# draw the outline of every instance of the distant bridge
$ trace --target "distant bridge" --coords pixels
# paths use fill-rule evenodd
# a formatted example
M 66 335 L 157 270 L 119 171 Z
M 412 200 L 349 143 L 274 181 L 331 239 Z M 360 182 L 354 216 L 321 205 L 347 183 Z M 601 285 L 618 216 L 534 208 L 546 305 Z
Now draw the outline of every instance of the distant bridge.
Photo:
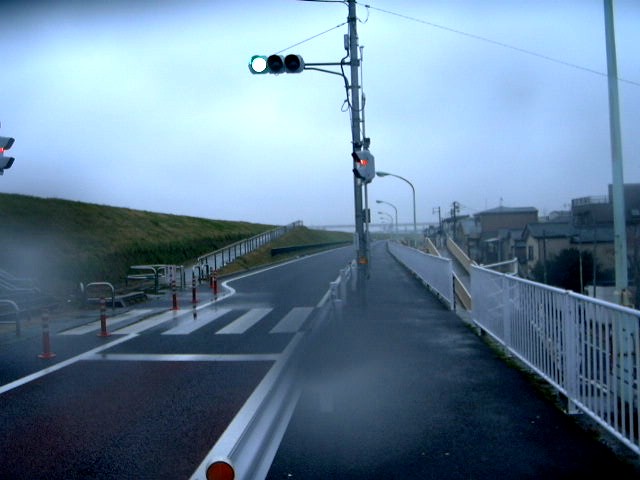
M 355 232 L 355 224 L 343 224 L 341 225 L 313 225 L 308 227 L 312 229 L 337 231 Z M 385 223 L 368 223 L 370 232 L 394 232 L 395 228 L 395 224 Z M 414 227 L 413 223 L 398 223 L 398 232 L 403 234 L 405 233 L 409 234 L 413 232 Z M 421 233 L 426 229 L 430 227 L 434 227 L 438 224 L 423 222 L 417 222 L 416 226 L 419 233 Z

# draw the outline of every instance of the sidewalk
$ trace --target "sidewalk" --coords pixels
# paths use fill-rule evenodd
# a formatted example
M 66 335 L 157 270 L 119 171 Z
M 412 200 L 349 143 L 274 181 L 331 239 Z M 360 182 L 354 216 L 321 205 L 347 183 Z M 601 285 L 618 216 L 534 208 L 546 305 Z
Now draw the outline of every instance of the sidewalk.
M 567 415 L 522 372 L 509 365 L 454 313 L 446 310 L 418 282 L 390 257 L 382 243 L 376 243 L 373 250 L 367 307 L 357 307 L 352 300 L 345 309 L 342 324 L 325 330 L 304 370 L 305 388 L 267 478 L 274 479 L 512 479 L 618 478 L 639 478 L 638 458 L 618 448 L 618 456 L 599 439 L 597 430 L 585 430 L 586 422 Z

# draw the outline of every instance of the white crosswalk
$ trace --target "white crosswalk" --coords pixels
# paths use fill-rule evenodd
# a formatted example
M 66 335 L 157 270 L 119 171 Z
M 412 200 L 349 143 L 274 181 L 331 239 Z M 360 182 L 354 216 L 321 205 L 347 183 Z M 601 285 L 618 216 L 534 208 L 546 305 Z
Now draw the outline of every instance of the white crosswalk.
M 269 333 L 296 333 L 302 326 L 313 310 L 313 307 L 294 307 Z
M 215 333 L 218 334 L 243 334 L 250 328 L 256 324 L 273 310 L 272 308 L 254 308 L 245 313 L 225 327 Z
M 178 325 L 162 333 L 164 335 L 184 335 L 189 334 L 207 325 L 225 315 L 231 311 L 231 309 L 225 308 L 221 308 L 213 311 L 207 311 L 203 313 L 198 313 L 197 317 L 187 315 L 183 315 L 180 317 Z
M 242 335 L 265 319 L 275 310 L 269 307 L 258 307 L 247 310 L 228 308 L 202 309 L 198 310 L 196 315 L 189 311 L 178 312 L 170 310 L 151 316 L 153 309 L 133 309 L 125 313 L 107 318 L 107 329 L 111 334 L 120 335 L 138 334 L 157 327 L 166 329 L 160 334 L 165 335 L 186 335 L 191 334 L 208 325 L 213 325 L 228 314 L 238 316 L 225 326 L 216 330 L 215 335 Z M 275 325 L 268 333 L 273 334 L 293 334 L 300 330 L 313 311 L 314 307 L 292 307 Z M 60 333 L 63 335 L 83 335 L 98 331 L 101 327 L 100 320 L 96 320 Z M 136 317 L 141 320 L 135 322 Z
M 137 317 L 143 317 L 153 311 L 153 309 L 134 309 L 119 315 L 108 317 L 108 323 L 111 329 L 118 327 L 116 326 L 125 323 Z M 96 321 L 70 329 L 60 333 L 63 335 L 81 335 L 99 330 L 101 327 L 101 320 L 96 320 Z

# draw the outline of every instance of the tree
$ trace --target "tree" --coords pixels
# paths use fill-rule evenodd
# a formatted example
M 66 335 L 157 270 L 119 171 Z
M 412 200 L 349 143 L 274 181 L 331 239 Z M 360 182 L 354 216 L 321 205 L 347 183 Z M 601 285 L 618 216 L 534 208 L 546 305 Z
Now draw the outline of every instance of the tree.
M 593 275 L 593 258 L 590 252 L 583 251 L 581 256 L 580 251 L 574 248 L 563 250 L 546 262 L 547 278 L 547 284 L 560 288 L 570 290 L 581 293 L 580 270 L 580 264 L 582 260 L 582 285 L 592 284 Z M 543 263 L 539 261 L 534 267 L 532 272 L 534 280 L 540 282 L 544 282 L 544 267 Z M 599 277 L 602 273 L 596 264 L 596 276 Z

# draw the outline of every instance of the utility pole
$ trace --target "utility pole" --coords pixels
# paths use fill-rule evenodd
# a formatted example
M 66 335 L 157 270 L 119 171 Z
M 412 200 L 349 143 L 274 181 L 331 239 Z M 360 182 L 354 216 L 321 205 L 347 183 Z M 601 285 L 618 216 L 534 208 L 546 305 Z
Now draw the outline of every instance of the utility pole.
M 351 111 L 351 124 L 353 153 L 361 150 L 363 146 L 363 140 L 361 134 L 361 111 L 359 75 L 360 62 L 359 57 L 359 49 L 357 31 L 356 0 L 348 0 L 348 25 L 350 69 Z M 365 291 L 364 283 L 368 277 L 369 251 L 369 240 L 365 228 L 365 214 L 363 198 L 363 192 L 366 184 L 354 174 L 354 192 L 355 222 L 357 241 L 358 290 Z M 354 169 L 356 162 L 354 158 Z
M 604 9 L 606 44 L 608 81 L 610 130 L 612 162 L 612 197 L 614 224 L 615 272 L 615 285 L 616 293 L 619 299 L 628 286 L 626 225 L 623 170 L 623 164 L 620 123 L 616 51 L 612 0 L 604 0 Z

